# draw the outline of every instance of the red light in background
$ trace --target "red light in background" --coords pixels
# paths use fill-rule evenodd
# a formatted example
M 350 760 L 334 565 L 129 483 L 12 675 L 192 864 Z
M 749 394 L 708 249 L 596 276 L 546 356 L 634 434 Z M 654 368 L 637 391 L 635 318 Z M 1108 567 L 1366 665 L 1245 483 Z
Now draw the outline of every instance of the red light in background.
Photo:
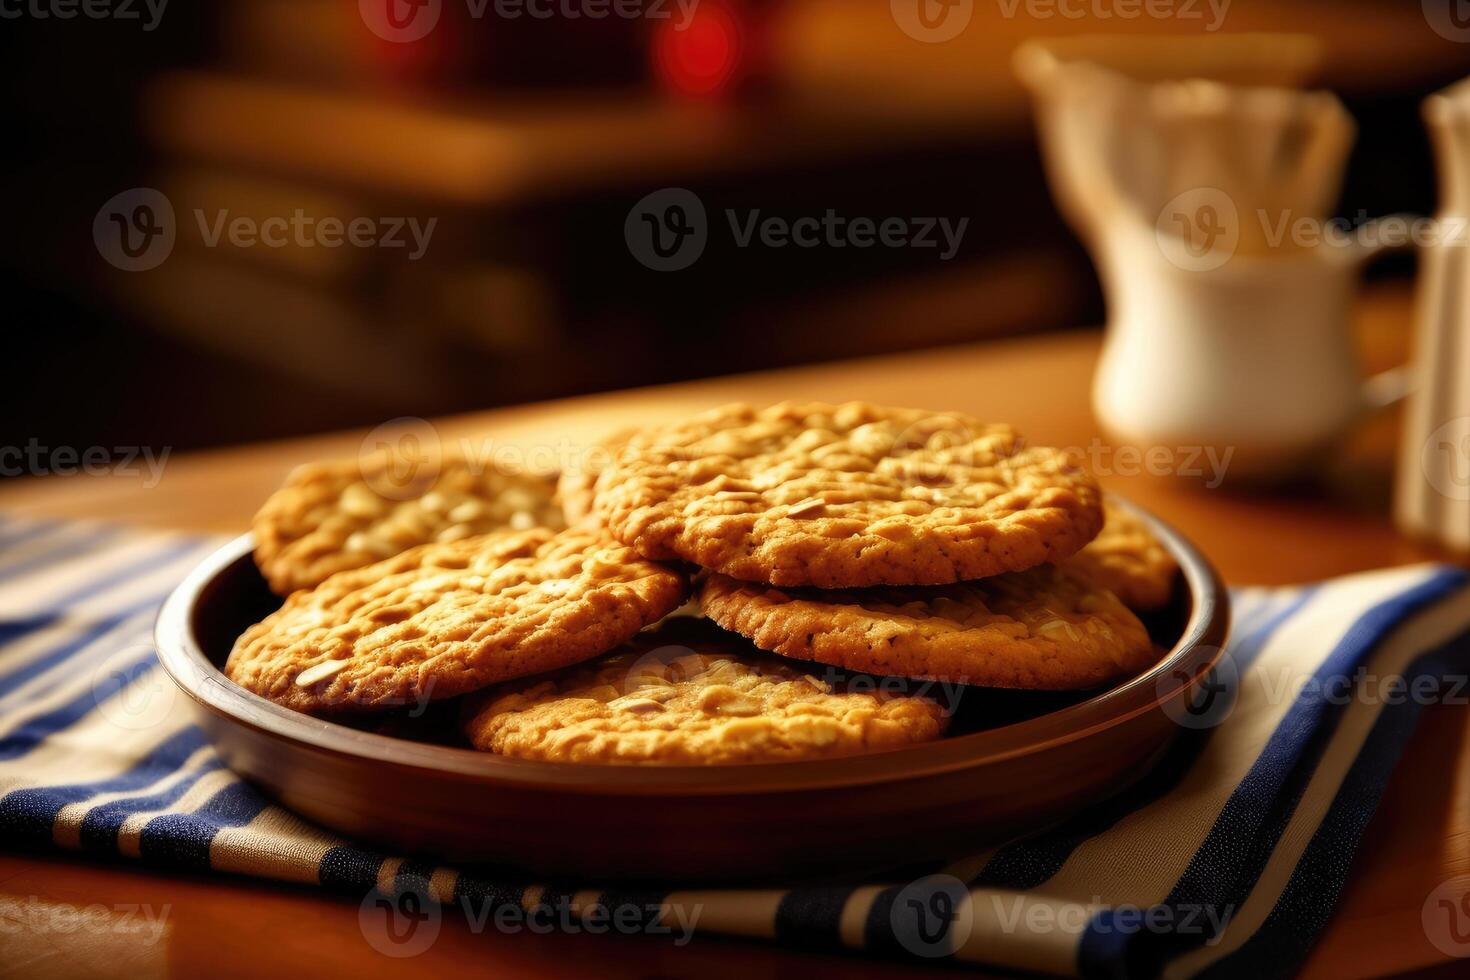
M 652 50 L 655 72 L 666 87 L 681 94 L 695 96 L 712 96 L 727 88 L 739 72 L 744 54 L 744 33 L 740 19 L 730 7 L 715 0 L 701 0 L 683 30 L 677 29 L 681 22 L 676 18 L 661 22 L 652 37 Z

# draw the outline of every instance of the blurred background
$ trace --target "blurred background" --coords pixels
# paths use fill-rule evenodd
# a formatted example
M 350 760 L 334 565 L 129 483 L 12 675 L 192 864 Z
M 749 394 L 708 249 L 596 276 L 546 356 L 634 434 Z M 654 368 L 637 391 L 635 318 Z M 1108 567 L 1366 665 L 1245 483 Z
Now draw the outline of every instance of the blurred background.
M 1423 96 L 1470 72 L 1470 24 L 1452 20 L 1457 6 L 1361 0 L 949 0 L 970 14 L 963 31 L 939 44 L 916 35 L 900 0 L 346 0 L 221 0 L 208 4 L 8 0 L 2 6 L 7 221 L 0 261 L 6 299 L 5 443 L 193 448 L 761 368 L 1101 324 L 1103 312 L 1095 271 L 1048 195 L 1028 101 L 1011 68 L 1012 51 L 1027 38 L 1102 32 L 1143 36 L 1299 31 L 1323 42 L 1312 83 L 1338 93 L 1360 126 L 1338 212 L 1349 218 L 1434 209 L 1434 172 L 1418 106 Z M 956 248 L 869 248 L 741 247 L 724 214 L 819 218 L 829 210 L 846 217 L 969 220 Z M 624 227 L 639 200 L 668 187 L 688 188 L 708 209 L 708 246 L 680 271 L 650 269 L 630 248 Z M 114 198 L 142 235 L 158 215 L 125 193 L 139 187 L 157 190 L 173 209 L 173 239 L 162 260 L 139 272 L 101 242 Z M 1377 288 L 1402 289 L 1414 270 L 1408 254 L 1373 266 Z M 246 233 L 294 216 L 300 229 L 268 245 Z M 322 245 L 334 220 L 339 240 L 355 220 L 366 244 Z

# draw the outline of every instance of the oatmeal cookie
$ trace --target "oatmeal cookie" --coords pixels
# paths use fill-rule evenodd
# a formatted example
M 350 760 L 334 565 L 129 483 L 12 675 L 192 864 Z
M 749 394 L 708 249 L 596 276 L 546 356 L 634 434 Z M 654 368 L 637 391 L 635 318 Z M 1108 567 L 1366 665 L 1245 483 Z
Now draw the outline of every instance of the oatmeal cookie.
M 794 761 L 854 754 L 937 739 L 946 727 L 949 715 L 936 699 L 898 692 L 839 676 L 819 678 L 788 661 L 758 653 L 743 642 L 688 640 L 693 645 L 661 645 L 656 631 L 652 637 L 606 657 L 546 678 L 505 685 L 481 694 L 465 728 L 473 744 L 480 749 L 514 757 L 561 762 L 662 765 L 716 765 Z
M 707 412 L 675 425 L 641 431 L 596 482 L 595 507 L 614 535 L 651 559 L 681 558 L 741 580 L 828 588 L 952 583 L 1065 559 L 1084 546 L 1103 525 L 1098 486 L 1056 449 L 1026 446 L 1014 430 L 961 416 L 850 403 L 842 405 L 782 404 L 760 411 L 739 404 Z
M 624 546 L 588 532 L 536 530 L 507 532 L 420 546 L 379 563 L 333 575 L 313 590 L 294 592 L 280 609 L 239 637 L 226 665 L 226 675 L 248 690 L 291 708 L 311 713 L 374 710 L 456 696 L 496 682 L 554 669 L 606 653 L 680 605 L 689 592 L 682 574 L 643 559 Z
M 1061 566 L 1047 565 L 956 585 L 928 588 L 885 588 L 832 592 L 803 589 L 784 590 L 711 574 L 702 585 L 701 602 L 706 615 L 720 625 L 751 638 L 757 647 L 790 657 L 862 671 L 993 687 L 1054 690 L 1091 688 L 1136 673 L 1158 659 L 1144 626 L 1114 595 Z
M 418 545 L 434 541 L 451 541 L 502 529 L 561 528 L 566 525 L 555 502 L 552 478 L 515 472 L 462 456 L 448 456 L 420 473 L 397 469 L 403 461 L 385 451 L 354 459 L 304 465 L 292 471 L 284 486 L 269 498 L 254 519 L 257 563 L 273 591 L 281 595 L 313 587 L 336 572 L 368 565 Z
M 562 471 L 557 482 L 557 496 L 567 525 L 579 523 L 594 514 L 595 484 L 601 472 L 615 460 L 638 430 L 634 428 L 623 428 L 609 435 L 592 447 L 576 465 L 568 465 Z
M 1162 544 L 1133 512 L 1105 497 L 1104 501 L 1105 525 L 1097 537 L 1065 563 L 1069 570 L 1084 575 L 1097 586 L 1111 590 L 1130 608 L 1140 611 L 1151 611 L 1165 606 L 1169 601 L 1178 569 L 1177 563 Z

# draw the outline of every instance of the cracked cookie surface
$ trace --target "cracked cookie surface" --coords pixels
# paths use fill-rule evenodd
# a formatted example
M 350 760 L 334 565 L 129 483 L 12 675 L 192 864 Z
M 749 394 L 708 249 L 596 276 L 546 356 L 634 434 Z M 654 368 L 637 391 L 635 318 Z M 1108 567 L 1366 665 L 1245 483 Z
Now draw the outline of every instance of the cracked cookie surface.
M 335 574 L 313 590 L 293 593 L 280 609 L 242 634 L 227 661 L 225 675 L 246 689 L 294 709 L 311 713 L 377 710 L 464 694 L 500 681 L 551 670 L 604 654 L 680 605 L 689 594 L 684 575 L 641 558 L 630 549 L 590 532 L 534 529 L 421 546 L 374 565 Z
M 786 403 L 760 411 L 739 404 L 707 412 L 674 425 L 640 431 L 596 481 L 595 508 L 614 536 L 652 559 L 681 558 L 744 581 L 829 588 L 954 583 L 1061 560 L 1081 549 L 1102 527 L 1100 492 L 1094 480 L 1055 449 L 1029 446 L 1008 426 L 981 423 L 965 416 L 851 403 L 840 405 Z
M 750 638 L 759 648 L 798 659 L 821 662 L 852 670 L 994 687 L 1051 690 L 1086 689 L 1129 676 L 1156 662 L 1158 656 L 1142 623 L 1115 595 L 1064 567 L 1048 565 L 976 581 L 931 588 L 880 588 L 848 591 L 788 590 L 740 582 L 723 575 L 710 575 L 702 585 L 700 598 L 705 614 L 722 626 Z
M 256 561 L 272 590 L 281 595 L 313 587 L 337 572 L 372 564 L 420 544 L 451 541 L 504 529 L 559 528 L 566 526 L 555 500 L 553 479 L 499 468 L 488 460 L 471 460 L 461 455 L 445 457 L 427 468 L 406 467 L 402 459 L 383 451 L 355 459 L 308 464 L 295 469 L 255 516 Z
M 514 683 L 486 692 L 465 727 L 476 748 L 518 758 L 577 763 L 653 765 L 720 765 L 797 761 L 876 751 L 940 738 L 949 715 L 937 700 L 838 677 L 818 677 L 793 662 L 761 654 L 739 638 L 716 640 L 682 638 L 675 644 L 664 643 L 667 628 L 659 628 L 623 650 L 547 678 Z
M 1111 591 L 1133 610 L 1147 611 L 1163 608 L 1169 601 L 1179 566 L 1163 545 L 1133 511 L 1104 497 L 1105 525 L 1097 537 L 1065 563 L 1068 568 L 1089 578 L 1094 584 Z

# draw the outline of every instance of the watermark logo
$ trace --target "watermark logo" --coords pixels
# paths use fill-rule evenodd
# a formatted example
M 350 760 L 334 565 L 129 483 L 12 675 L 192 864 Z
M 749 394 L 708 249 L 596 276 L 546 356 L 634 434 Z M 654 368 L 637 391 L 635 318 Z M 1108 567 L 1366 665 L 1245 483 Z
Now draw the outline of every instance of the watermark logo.
M 1240 677 L 1238 666 L 1228 650 L 1223 650 L 1209 670 L 1197 676 L 1181 668 L 1164 672 L 1156 682 L 1156 693 L 1164 713 L 1183 728 L 1198 730 L 1215 728 L 1230 717 L 1239 699 Z
M 1421 909 L 1421 922 L 1425 935 L 1436 949 L 1448 956 L 1458 958 L 1470 957 L 1470 878 L 1464 876 L 1444 881 L 1428 895 Z
M 623 694 L 634 694 L 646 687 L 660 687 L 687 680 L 700 672 L 704 665 L 694 650 L 686 646 L 674 644 L 657 647 L 641 655 L 628 666 L 618 687 Z
M 437 225 L 438 217 L 313 215 L 302 208 L 262 218 L 233 214 L 227 207 L 213 210 L 193 208 L 193 222 L 185 225 L 204 248 L 339 248 L 346 247 L 403 250 L 407 261 L 417 261 L 426 253 Z M 171 255 L 181 231 L 171 200 L 159 190 L 144 187 L 125 191 L 108 200 L 94 217 L 93 238 L 100 255 L 113 266 L 130 272 L 147 271 L 159 266 Z
M 1421 9 L 1426 22 L 1435 33 L 1448 40 L 1459 43 L 1470 42 L 1470 3 L 1465 0 L 1421 0 Z
M 1217 188 L 1201 187 L 1186 191 L 1169 200 L 1156 217 L 1155 234 L 1160 251 L 1170 263 L 1187 271 L 1206 272 L 1221 268 L 1235 256 L 1246 234 L 1254 248 L 1288 252 L 1292 254 L 1333 250 L 1349 259 L 1365 258 L 1383 250 L 1411 246 L 1420 247 L 1462 248 L 1470 246 L 1470 220 L 1459 216 L 1419 216 L 1395 214 L 1372 218 L 1361 208 L 1354 217 L 1338 216 L 1329 218 L 1282 209 L 1258 208 L 1243 217 L 1232 198 Z
M 1024 444 L 1012 438 L 1008 430 L 992 431 L 984 427 L 975 428 L 965 417 L 941 414 L 921 417 L 888 439 L 888 432 L 878 427 L 865 427 L 869 432 L 859 429 L 852 436 L 853 448 L 880 458 L 877 465 L 881 473 L 896 477 L 918 494 L 930 494 L 932 503 L 948 503 L 947 493 L 974 479 L 974 467 L 1012 459 L 1024 451 Z
M 1223 266 L 1234 254 L 1239 243 L 1240 227 L 1238 211 L 1232 198 L 1222 190 L 1210 186 L 1185 191 L 1168 201 L 1156 218 L 1155 235 L 1159 248 L 1167 260 L 1179 268 L 1189 271 L 1209 271 Z
M 138 187 L 114 195 L 97 212 L 93 225 L 94 242 L 100 255 L 115 268 L 130 272 L 147 271 L 161 265 L 172 252 L 178 234 L 173 206 L 164 194 L 154 188 Z
M 1430 485 L 1442 496 L 1455 501 L 1470 501 L 1470 416 L 1460 416 L 1444 423 L 1435 429 L 1425 441 L 1421 449 L 1421 469 Z
M 938 873 L 916 881 L 903 888 L 895 897 L 890 913 L 890 923 L 894 936 L 903 948 L 916 956 L 931 958 L 947 956 L 964 946 L 973 928 L 973 909 L 968 888 L 963 881 L 953 876 Z
M 954 39 L 966 29 L 972 19 L 974 11 L 974 0 L 890 0 L 890 11 L 895 22 L 901 30 L 911 38 L 924 43 L 941 43 Z
M 150 729 L 166 721 L 174 708 L 177 688 L 162 670 L 157 668 L 152 645 L 140 642 L 128 645 L 114 652 L 94 669 L 92 679 L 93 700 L 102 716 L 117 727 L 135 731 Z
M 665 188 L 644 196 L 630 209 L 624 224 L 625 240 L 632 256 L 643 265 L 656 271 L 678 271 L 689 267 L 702 255 L 708 240 L 708 221 L 703 202 L 692 191 L 682 188 Z
M 408 958 L 422 954 L 430 948 L 438 937 L 442 922 L 442 911 L 440 905 L 425 885 L 415 883 L 404 887 L 395 887 L 391 895 L 376 889 L 364 896 L 359 909 L 359 927 L 364 938 L 375 951 L 392 958 Z
M 443 464 L 443 445 L 436 427 L 425 419 L 414 417 L 399 417 L 379 425 L 365 436 L 359 448 L 359 471 L 372 492 L 388 500 L 405 501 L 419 498 L 438 480 Z
M 359 12 L 364 23 L 372 33 L 384 40 L 395 43 L 410 43 L 424 38 L 436 27 L 442 12 L 442 0 L 358 0 Z

